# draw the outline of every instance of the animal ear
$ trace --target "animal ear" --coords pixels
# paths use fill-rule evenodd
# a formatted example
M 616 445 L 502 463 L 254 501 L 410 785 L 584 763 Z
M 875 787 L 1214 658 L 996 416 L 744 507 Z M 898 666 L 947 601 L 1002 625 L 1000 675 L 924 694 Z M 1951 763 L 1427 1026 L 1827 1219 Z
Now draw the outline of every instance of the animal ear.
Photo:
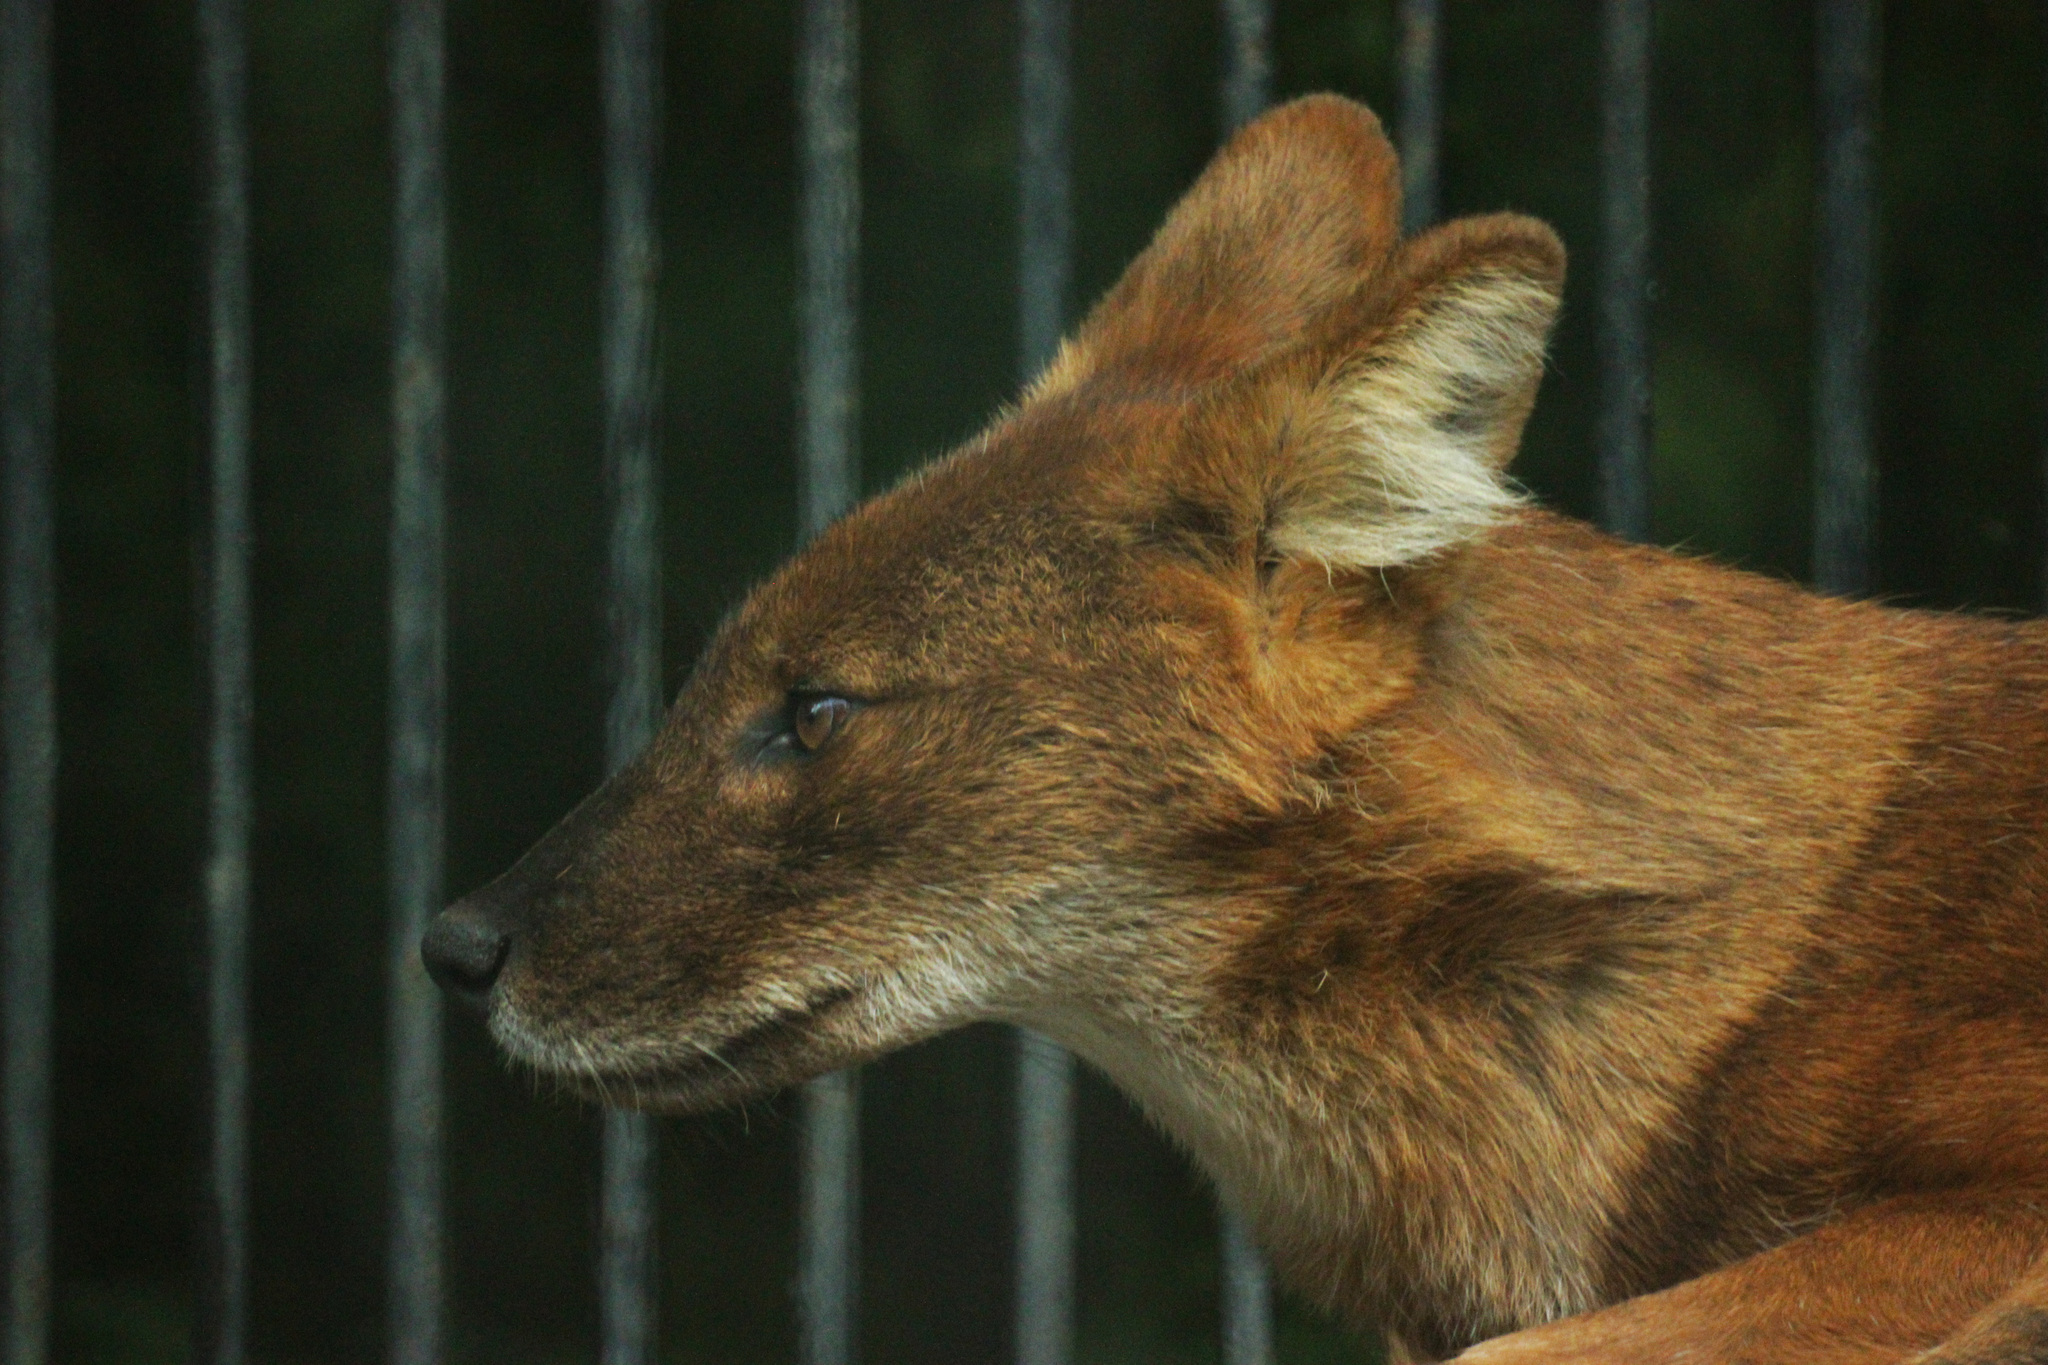
M 1336 567 L 1382 568 L 1409 563 L 1476 536 L 1520 500 L 1502 472 L 1515 452 L 1541 378 L 1545 346 L 1562 298 L 1564 247 L 1547 225 L 1521 216 L 1504 214 L 1453 221 L 1407 242 L 1358 315 L 1372 320 L 1352 347 L 1334 351 L 1309 397 L 1306 430 L 1277 453 L 1268 480 L 1266 541 L 1275 552 Z
M 1156 390 L 1162 385 L 1195 387 L 1221 379 L 1300 341 L 1331 307 L 1355 295 L 1367 277 L 1386 262 L 1399 239 L 1400 201 L 1398 161 L 1374 114 L 1355 102 L 1326 94 L 1292 101 L 1247 124 L 1223 148 L 1170 214 L 1148 248 L 1134 261 L 1036 383 L 1026 400 L 1064 392 L 1086 381 Z

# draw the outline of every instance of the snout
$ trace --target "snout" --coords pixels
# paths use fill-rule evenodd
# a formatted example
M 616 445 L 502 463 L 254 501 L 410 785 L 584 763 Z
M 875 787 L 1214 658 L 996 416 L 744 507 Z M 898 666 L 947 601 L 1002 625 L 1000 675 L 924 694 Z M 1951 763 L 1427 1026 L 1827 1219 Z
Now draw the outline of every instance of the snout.
M 510 936 L 465 902 L 443 911 L 433 921 L 421 941 L 421 956 L 428 973 L 449 996 L 465 1006 L 480 1013 L 487 1009 L 490 992 L 509 954 Z

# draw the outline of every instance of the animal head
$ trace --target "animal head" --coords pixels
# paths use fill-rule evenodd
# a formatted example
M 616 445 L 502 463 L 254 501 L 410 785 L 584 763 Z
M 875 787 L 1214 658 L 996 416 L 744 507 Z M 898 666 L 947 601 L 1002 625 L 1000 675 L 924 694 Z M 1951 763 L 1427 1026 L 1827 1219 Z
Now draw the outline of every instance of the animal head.
M 1518 502 L 1503 474 L 1534 398 L 1562 285 L 1563 249 L 1547 226 L 1515 215 L 1463 219 L 1402 241 L 1396 160 L 1374 116 L 1347 100 L 1317 96 L 1276 109 L 1235 136 L 1024 397 L 977 439 L 831 526 L 754 593 L 712 640 L 653 744 L 499 880 L 441 915 L 425 941 L 425 957 L 442 984 L 486 1008 L 494 1035 L 514 1055 L 597 1093 L 661 1107 L 704 1107 L 757 1093 L 979 1018 L 1055 1023 L 1098 1008 L 1186 1010 L 1186 982 L 1226 947 L 1268 877 L 1276 831 L 1321 818 L 1369 765 L 1375 727 L 1410 698 L 1431 623 L 1457 597 L 1459 556 Z

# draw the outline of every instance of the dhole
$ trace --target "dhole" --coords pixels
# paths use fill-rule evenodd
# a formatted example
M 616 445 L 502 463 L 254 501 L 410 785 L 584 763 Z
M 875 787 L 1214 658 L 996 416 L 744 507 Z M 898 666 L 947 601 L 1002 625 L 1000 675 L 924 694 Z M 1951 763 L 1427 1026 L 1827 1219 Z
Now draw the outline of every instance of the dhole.
M 1466 218 L 1402 240 L 1394 154 L 1368 111 L 1327 96 L 1283 106 L 1234 138 L 1022 400 L 975 441 L 832 526 L 755 593 L 715 637 L 654 744 L 498 881 L 440 916 L 423 950 L 442 983 L 480 1006 L 511 1056 L 600 1096 L 672 1111 L 724 1105 L 979 1019 L 1014 1020 L 1065 1043 L 1131 1092 L 1251 1219 L 1291 1285 L 1422 1352 L 1504 1361 L 2048 1361 L 2048 630 L 1843 601 L 1609 537 L 1529 505 L 1504 475 L 1537 390 L 1565 262 L 1552 231 L 1518 215 Z

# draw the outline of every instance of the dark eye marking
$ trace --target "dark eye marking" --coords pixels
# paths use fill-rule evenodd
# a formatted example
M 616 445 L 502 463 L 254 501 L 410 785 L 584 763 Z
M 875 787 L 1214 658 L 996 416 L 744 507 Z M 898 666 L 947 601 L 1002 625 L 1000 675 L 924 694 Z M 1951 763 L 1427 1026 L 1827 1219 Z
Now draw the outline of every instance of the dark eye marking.
M 807 759 L 817 753 L 842 730 L 852 715 L 864 706 L 864 702 L 838 694 L 805 689 L 792 690 L 779 708 L 763 716 L 749 727 L 749 738 L 758 757 L 767 761 Z

